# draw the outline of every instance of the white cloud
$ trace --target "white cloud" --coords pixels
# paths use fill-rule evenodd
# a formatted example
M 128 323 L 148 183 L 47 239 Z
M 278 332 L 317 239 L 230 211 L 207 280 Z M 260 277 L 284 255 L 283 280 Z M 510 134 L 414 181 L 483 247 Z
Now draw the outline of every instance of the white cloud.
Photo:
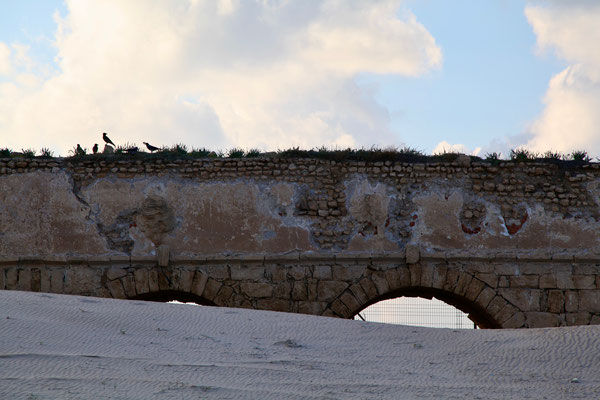
M 2 141 L 15 148 L 53 146 L 63 154 L 77 143 L 90 147 L 104 130 L 118 143 L 147 141 L 157 144 L 186 143 L 190 146 L 220 148 L 231 146 L 273 148 L 293 146 L 310 147 L 323 145 L 362 146 L 397 144 L 400 140 L 389 130 L 389 111 L 377 103 L 370 89 L 357 86 L 353 79 L 360 72 L 417 76 L 441 65 L 441 51 L 425 28 L 408 11 L 397 17 L 400 0 L 349 1 L 335 0 L 242 0 L 131 1 L 109 0 L 102 1 L 66 0 L 68 15 L 55 17 L 58 25 L 56 37 L 59 71 L 32 89 L 32 79 L 21 78 L 21 84 L 13 82 L 0 85 L 0 133 Z M 26 69 L 27 51 L 19 57 L 21 69 Z
M 570 65 L 551 79 L 544 99 L 545 109 L 537 120 L 533 122 L 530 130 L 532 135 L 526 146 L 536 151 L 551 149 L 566 152 L 576 149 L 586 150 L 593 154 L 600 154 L 600 76 L 600 53 L 597 46 L 600 41 L 600 3 L 580 0 L 569 2 L 550 1 L 526 7 L 525 13 L 536 34 L 539 50 L 544 51 L 552 50 L 561 58 L 567 61 Z
M 452 144 L 446 141 L 442 141 L 437 144 L 432 153 L 433 154 L 438 154 L 458 152 L 459 153 L 477 156 L 481 151 L 481 147 L 478 147 L 473 150 L 469 149 L 465 145 L 461 144 Z
M 12 69 L 10 57 L 11 57 L 11 52 L 9 46 L 2 42 L 0 42 L 0 76 L 8 76 L 11 72 Z

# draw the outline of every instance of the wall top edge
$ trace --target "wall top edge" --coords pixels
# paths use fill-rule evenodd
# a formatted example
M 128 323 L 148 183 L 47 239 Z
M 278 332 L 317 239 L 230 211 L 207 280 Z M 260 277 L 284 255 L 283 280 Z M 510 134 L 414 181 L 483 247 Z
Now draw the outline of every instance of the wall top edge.
M 406 255 L 404 251 L 397 252 L 373 253 L 365 252 L 347 253 L 299 252 L 280 254 L 234 254 L 230 255 L 216 254 L 193 254 L 171 255 L 169 265 L 194 264 L 234 263 L 249 264 L 262 264 L 320 262 L 352 264 L 359 263 L 365 263 L 369 264 L 391 262 L 406 263 Z M 545 262 L 558 263 L 573 262 L 600 263 L 600 254 L 585 252 L 578 253 L 574 252 L 490 252 L 485 254 L 469 252 L 459 252 L 455 251 L 435 252 L 421 251 L 419 260 L 432 261 L 504 262 L 508 261 L 521 262 Z M 121 265 L 152 265 L 157 264 L 157 256 L 99 255 L 90 256 L 80 255 L 50 255 L 44 256 L 30 256 L 12 257 L 0 256 L 0 265 L 7 266 L 21 265 L 25 266 L 46 265 Z

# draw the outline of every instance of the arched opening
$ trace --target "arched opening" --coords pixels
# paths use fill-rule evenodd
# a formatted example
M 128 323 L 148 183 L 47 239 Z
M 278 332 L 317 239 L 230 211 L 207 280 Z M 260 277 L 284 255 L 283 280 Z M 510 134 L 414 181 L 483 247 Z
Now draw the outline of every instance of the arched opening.
M 500 328 L 500 325 L 475 303 L 455 294 L 438 289 L 420 287 L 394 291 L 375 299 L 367 304 L 355 314 L 354 319 L 421 326 L 457 328 L 470 328 L 493 329 Z M 425 303 L 405 301 L 413 298 L 419 298 L 427 300 L 436 300 L 431 305 L 433 309 L 420 311 L 406 308 L 418 306 Z M 383 310 L 383 305 L 387 306 L 391 305 L 391 310 Z M 381 315 L 381 312 L 391 312 L 391 315 Z M 399 299 L 390 304 L 389 300 Z M 434 321 L 437 316 L 440 321 Z M 420 317 L 422 323 L 418 323 Z M 395 311 L 398 315 L 393 315 Z
M 199 305 L 208 306 L 215 306 L 215 304 L 195 294 L 186 292 L 170 290 L 164 290 L 166 291 L 151 292 L 138 295 L 128 298 L 131 300 L 137 300 L 159 302 L 167 302 L 176 301 L 182 303 L 194 303 Z

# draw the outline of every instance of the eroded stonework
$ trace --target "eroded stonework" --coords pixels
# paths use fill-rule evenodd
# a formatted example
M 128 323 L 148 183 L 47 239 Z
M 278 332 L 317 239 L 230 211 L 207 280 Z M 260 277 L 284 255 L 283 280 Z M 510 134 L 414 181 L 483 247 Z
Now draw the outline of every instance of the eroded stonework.
M 465 156 L 452 163 L 339 162 L 313 159 L 137 160 L 108 159 L 0 160 L 0 287 L 123 297 L 170 290 L 191 292 L 215 304 L 273 309 L 348 317 L 378 299 L 402 293 L 448 297 L 444 301 L 467 302 L 493 326 L 523 327 L 591 323 L 600 322 L 600 208 L 600 165 L 594 164 L 575 165 L 501 162 L 497 165 L 472 161 Z M 174 278 L 171 264 L 182 265 Z M 247 261 L 262 266 L 258 269 L 245 266 Z M 303 257 L 320 260 L 303 264 Z M 208 268 L 209 260 L 220 260 Z M 268 263 L 270 256 L 280 261 Z

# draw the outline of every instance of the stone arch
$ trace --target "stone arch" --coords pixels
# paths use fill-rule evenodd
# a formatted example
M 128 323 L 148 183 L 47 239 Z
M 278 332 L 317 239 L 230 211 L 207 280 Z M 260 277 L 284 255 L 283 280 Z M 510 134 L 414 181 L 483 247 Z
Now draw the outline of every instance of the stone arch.
M 164 268 L 153 266 L 136 266 L 135 268 L 117 269 L 112 272 L 109 270 L 104 272 L 101 282 L 108 297 L 112 298 L 157 301 L 163 302 L 174 300 L 197 303 L 202 305 L 219 306 L 227 305 L 217 295 L 220 291 L 222 284 L 211 278 L 202 270 L 191 267 Z
M 501 327 L 499 323 L 477 304 L 453 293 L 437 289 L 421 287 L 412 287 L 393 291 L 373 299 L 364 305 L 361 309 L 357 311 L 355 315 L 359 313 L 368 307 L 381 301 L 387 300 L 399 297 L 418 297 L 428 299 L 435 298 L 458 309 L 468 315 L 469 319 L 475 323 L 479 328 L 486 329 L 496 329 Z
M 352 318 L 358 313 L 367 307 L 377 302 L 401 296 L 421 297 L 428 298 L 434 297 L 451 305 L 470 315 L 473 321 L 481 328 L 518 328 L 524 326 L 525 314 L 499 294 L 497 290 L 475 274 L 464 270 L 460 265 L 449 265 L 445 263 L 434 265 L 416 264 L 395 266 L 384 270 L 374 270 L 366 274 L 359 280 L 351 284 L 337 296 L 330 304 L 324 315 L 332 315 L 344 318 Z

